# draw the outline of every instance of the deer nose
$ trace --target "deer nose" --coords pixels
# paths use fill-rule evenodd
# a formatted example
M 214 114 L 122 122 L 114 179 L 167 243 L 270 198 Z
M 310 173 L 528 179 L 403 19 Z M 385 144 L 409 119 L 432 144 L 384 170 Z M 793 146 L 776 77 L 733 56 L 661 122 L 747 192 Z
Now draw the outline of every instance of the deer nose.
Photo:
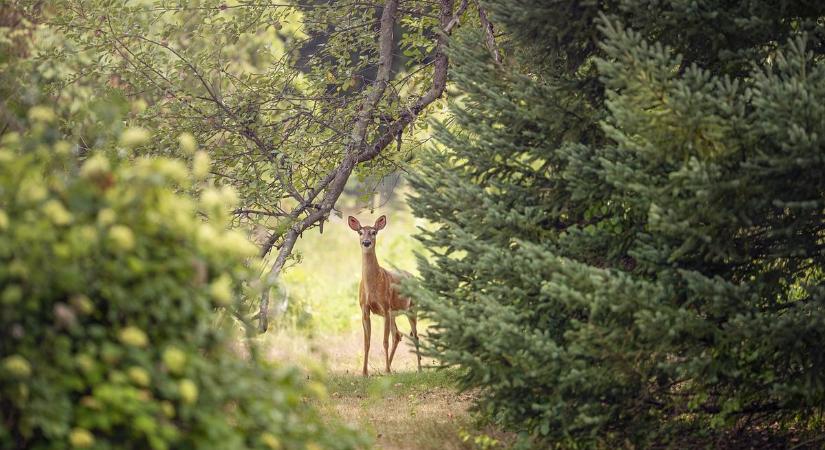
M 368 247 L 373 243 L 369 240 L 364 240 L 363 242 L 362 240 L 362 244 L 364 247 Z

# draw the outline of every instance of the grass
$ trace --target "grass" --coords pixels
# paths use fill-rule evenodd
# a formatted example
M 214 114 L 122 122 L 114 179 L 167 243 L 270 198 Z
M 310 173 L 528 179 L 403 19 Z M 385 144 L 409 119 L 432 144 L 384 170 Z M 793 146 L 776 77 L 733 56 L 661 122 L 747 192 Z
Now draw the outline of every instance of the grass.
M 335 373 L 331 374 L 327 380 L 328 388 L 331 392 L 346 396 L 368 395 L 372 397 L 386 395 L 391 390 L 394 395 L 415 395 L 428 390 L 443 388 L 454 388 L 457 375 L 457 369 L 427 369 L 420 372 L 403 372 L 386 375 L 365 377 L 347 374 Z
M 512 438 L 490 428 L 478 428 L 469 411 L 476 393 L 459 392 L 456 386 L 459 371 L 426 368 L 421 372 L 416 372 L 416 359 L 409 339 L 402 340 L 392 366 L 394 373 L 383 374 L 383 352 L 380 333 L 373 333 L 369 362 L 370 377 L 360 376 L 363 358 L 361 329 L 344 333 L 308 334 L 285 332 L 267 334 L 266 346 L 270 358 L 304 367 L 308 374 L 324 373 L 321 377 L 327 388 L 327 397 L 316 405 L 328 420 L 342 421 L 368 434 L 378 449 L 471 449 L 496 447 L 489 445 L 477 445 L 475 441 L 490 443 L 492 439 L 502 442 L 510 442 Z M 424 365 L 432 365 L 436 362 L 425 358 Z
M 328 380 L 329 397 L 319 405 L 322 413 L 339 419 L 367 433 L 374 439 L 375 447 L 383 449 L 475 449 L 474 437 L 479 434 L 468 411 L 473 399 L 473 394 L 456 392 L 455 383 L 456 371 L 427 369 L 421 372 L 404 372 L 385 375 L 365 377 L 353 374 L 332 374 Z

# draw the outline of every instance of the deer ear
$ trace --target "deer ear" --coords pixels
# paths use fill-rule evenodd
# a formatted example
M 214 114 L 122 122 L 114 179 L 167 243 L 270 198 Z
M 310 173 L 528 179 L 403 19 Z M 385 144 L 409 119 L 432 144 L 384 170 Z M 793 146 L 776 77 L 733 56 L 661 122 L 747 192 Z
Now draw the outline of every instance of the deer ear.
M 374 227 L 377 230 L 381 230 L 386 226 L 386 222 L 387 220 L 385 215 L 381 215 L 376 221 Z
M 351 229 L 355 231 L 360 231 L 362 227 L 360 223 L 356 218 L 352 216 L 348 216 L 348 224 Z

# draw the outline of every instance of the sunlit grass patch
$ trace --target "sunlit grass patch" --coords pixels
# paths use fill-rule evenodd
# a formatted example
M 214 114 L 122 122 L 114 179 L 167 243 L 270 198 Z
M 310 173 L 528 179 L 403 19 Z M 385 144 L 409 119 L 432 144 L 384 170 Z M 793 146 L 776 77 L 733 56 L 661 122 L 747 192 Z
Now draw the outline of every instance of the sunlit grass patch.
M 456 380 L 460 373 L 459 369 L 428 369 L 421 372 L 411 371 L 365 377 L 354 373 L 333 373 L 326 379 L 329 395 L 325 400 L 319 402 L 320 411 L 329 417 L 342 420 L 372 436 L 377 449 L 458 449 L 503 448 L 504 444 L 512 441 L 512 437 L 489 429 L 479 428 L 468 411 L 473 401 L 474 393 L 459 393 L 456 389 Z
M 330 375 L 327 380 L 328 388 L 331 393 L 343 396 L 394 397 L 425 392 L 433 389 L 444 388 L 455 389 L 459 369 L 426 369 L 421 372 L 405 372 L 377 375 L 366 377 L 360 375 L 335 373 Z
M 361 375 L 363 360 L 361 329 L 355 329 L 343 334 L 324 333 L 322 329 L 313 331 L 311 337 L 303 333 L 293 334 L 286 330 L 266 334 L 268 357 L 302 366 L 310 382 L 325 386 L 325 395 L 313 401 L 328 422 L 342 421 L 368 434 L 373 440 L 375 449 L 473 449 L 506 448 L 503 443 L 512 442 L 514 436 L 477 424 L 470 411 L 477 392 L 459 392 L 456 386 L 462 370 L 426 368 L 421 372 L 416 372 L 415 357 L 408 339 L 403 340 L 393 364 L 394 374 L 383 374 L 383 350 L 380 345 L 381 335 L 373 332 L 369 378 Z M 424 366 L 438 364 L 430 358 L 424 358 Z

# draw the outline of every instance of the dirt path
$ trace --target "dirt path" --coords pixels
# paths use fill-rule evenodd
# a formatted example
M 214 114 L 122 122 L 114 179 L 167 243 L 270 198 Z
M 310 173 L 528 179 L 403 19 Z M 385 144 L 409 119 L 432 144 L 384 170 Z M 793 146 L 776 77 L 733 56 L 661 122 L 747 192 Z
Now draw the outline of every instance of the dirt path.
M 286 360 L 301 365 L 324 364 L 332 374 L 360 374 L 363 361 L 363 332 L 359 329 L 342 334 L 317 336 L 312 337 L 283 333 L 269 336 L 267 344 L 268 356 L 278 360 Z M 383 328 L 380 321 L 374 322 L 370 348 L 369 369 L 371 375 L 381 375 L 384 369 Z M 403 338 L 398 347 L 392 366 L 394 372 L 410 372 L 416 370 L 416 360 L 413 343 L 407 338 Z M 434 366 L 435 361 L 423 359 L 422 365 Z M 405 329 L 399 325 L 403 333 Z

